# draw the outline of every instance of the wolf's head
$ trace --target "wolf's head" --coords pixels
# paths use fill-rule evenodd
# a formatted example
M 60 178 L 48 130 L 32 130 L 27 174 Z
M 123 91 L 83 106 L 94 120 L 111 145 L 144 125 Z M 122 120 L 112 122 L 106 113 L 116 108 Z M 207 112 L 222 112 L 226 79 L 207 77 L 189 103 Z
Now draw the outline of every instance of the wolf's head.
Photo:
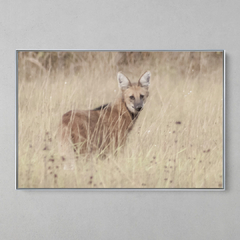
M 124 75 L 120 72 L 118 73 L 117 78 L 119 86 L 119 87 L 122 91 L 123 99 L 129 111 L 135 114 L 142 110 L 143 107 L 149 94 L 148 89 L 150 84 L 150 80 L 151 74 L 149 70 L 142 75 L 137 83 L 131 83 L 129 79 Z

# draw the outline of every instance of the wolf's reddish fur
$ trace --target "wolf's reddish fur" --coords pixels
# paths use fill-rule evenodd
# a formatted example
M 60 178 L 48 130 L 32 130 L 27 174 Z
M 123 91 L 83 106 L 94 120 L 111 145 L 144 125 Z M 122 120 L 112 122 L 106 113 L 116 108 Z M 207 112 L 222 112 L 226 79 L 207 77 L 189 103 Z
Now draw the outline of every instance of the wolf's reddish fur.
M 62 144 L 61 148 L 65 149 L 63 145 L 74 144 L 76 149 L 81 153 L 91 152 L 98 150 L 101 152 L 108 150 L 111 148 L 115 149 L 124 145 L 127 135 L 132 129 L 135 122 L 148 96 L 148 88 L 150 81 L 150 72 L 146 72 L 139 80 L 138 83 L 131 83 L 122 73 L 118 73 L 118 81 L 121 93 L 117 99 L 113 102 L 92 110 L 80 110 L 70 111 L 64 114 L 60 126 Z

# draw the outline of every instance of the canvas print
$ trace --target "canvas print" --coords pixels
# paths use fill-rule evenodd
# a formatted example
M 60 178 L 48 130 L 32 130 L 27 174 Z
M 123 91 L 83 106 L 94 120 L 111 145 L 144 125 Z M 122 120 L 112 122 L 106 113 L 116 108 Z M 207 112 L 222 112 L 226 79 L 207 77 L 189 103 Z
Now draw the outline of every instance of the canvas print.
M 100 189 L 224 189 L 224 52 L 224 51 L 51 51 L 17 50 L 17 110 L 16 123 L 16 189 L 49 189 L 53 188 Z

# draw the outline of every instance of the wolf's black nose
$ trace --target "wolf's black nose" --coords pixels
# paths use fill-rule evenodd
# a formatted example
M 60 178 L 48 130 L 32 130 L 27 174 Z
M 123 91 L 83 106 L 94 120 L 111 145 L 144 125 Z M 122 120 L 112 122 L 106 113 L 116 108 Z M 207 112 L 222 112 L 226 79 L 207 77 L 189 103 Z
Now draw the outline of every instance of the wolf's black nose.
M 141 111 L 142 107 L 141 106 L 137 106 L 139 107 L 136 107 L 136 111 Z

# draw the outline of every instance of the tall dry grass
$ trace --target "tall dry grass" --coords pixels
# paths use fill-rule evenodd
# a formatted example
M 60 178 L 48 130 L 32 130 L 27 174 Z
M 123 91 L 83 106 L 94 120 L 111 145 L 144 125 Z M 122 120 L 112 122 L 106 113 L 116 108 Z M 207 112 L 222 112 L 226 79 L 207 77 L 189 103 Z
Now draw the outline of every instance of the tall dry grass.
M 223 58 L 222 53 L 161 52 L 149 53 L 90 52 L 66 53 L 52 53 L 20 52 L 18 60 L 18 94 L 18 188 L 63 188 L 67 187 L 78 188 L 222 188 L 223 178 L 223 157 L 222 153 L 223 141 Z M 75 171 L 67 171 L 62 168 L 66 160 L 58 154 L 58 143 L 56 138 L 57 128 L 63 114 L 72 109 L 90 109 L 114 100 L 118 91 L 116 76 L 119 70 L 123 71 L 132 81 L 136 81 L 144 71 L 150 70 L 152 74 L 149 98 L 146 105 L 129 136 L 124 150 L 113 156 L 110 152 L 105 159 L 99 158 L 94 154 L 86 156 L 82 155 L 77 159 Z

